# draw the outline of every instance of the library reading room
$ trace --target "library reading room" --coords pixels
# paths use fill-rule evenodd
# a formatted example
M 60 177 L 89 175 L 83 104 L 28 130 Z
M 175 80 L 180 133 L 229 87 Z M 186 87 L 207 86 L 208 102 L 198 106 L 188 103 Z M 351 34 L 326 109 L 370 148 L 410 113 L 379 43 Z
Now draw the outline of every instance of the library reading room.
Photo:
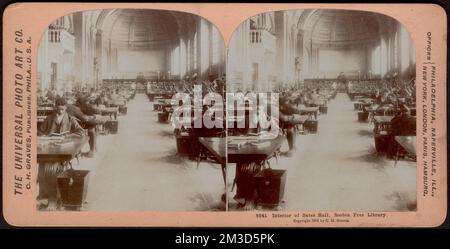
M 174 11 L 145 9 L 106 9 L 71 13 L 54 20 L 42 36 L 38 50 L 37 173 L 36 209 L 42 211 L 290 211 L 416 211 L 416 64 L 414 44 L 407 30 L 394 18 L 373 12 L 331 9 L 292 10 L 262 13 L 244 20 L 234 31 L 229 41 L 224 41 L 219 29 L 211 22 L 194 14 Z

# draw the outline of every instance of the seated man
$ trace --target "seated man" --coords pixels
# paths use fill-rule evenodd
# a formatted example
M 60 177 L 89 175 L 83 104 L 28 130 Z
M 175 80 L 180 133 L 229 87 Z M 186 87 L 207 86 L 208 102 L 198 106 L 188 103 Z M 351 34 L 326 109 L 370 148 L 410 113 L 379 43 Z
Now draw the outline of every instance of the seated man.
M 118 93 L 117 95 L 118 91 L 116 90 L 117 91 L 112 90 L 108 96 L 109 100 L 109 106 L 112 107 L 116 107 L 117 105 L 118 97 Z
M 47 117 L 39 128 L 38 135 L 47 135 L 67 133 L 75 134 L 81 136 L 85 136 L 85 131 L 79 124 L 75 118 L 67 113 L 67 108 L 65 99 L 61 98 L 57 98 L 55 102 L 55 112 Z
M 416 121 L 415 117 L 411 116 L 409 108 L 401 104 L 399 113 L 391 120 L 391 124 L 392 130 L 391 134 L 394 136 L 415 136 L 416 134 Z
M 288 142 L 289 150 L 284 154 L 287 156 L 292 156 L 292 152 L 295 151 L 295 138 L 296 138 L 294 130 L 294 126 L 299 123 L 299 121 L 297 117 L 300 112 L 299 108 L 292 104 L 290 102 L 287 98 L 280 98 L 280 102 L 279 115 L 280 125 L 286 132 L 286 137 Z
M 398 113 L 394 117 L 391 121 L 391 140 L 390 147 L 388 152 L 388 156 L 392 158 L 392 157 L 396 156 L 398 150 L 400 150 L 399 145 L 395 140 L 395 136 L 416 136 L 416 117 L 411 116 L 409 108 L 403 105 L 401 105 Z
M 87 105 L 88 99 L 84 97 L 80 96 L 77 100 L 77 105 L 70 104 L 66 104 L 67 108 L 66 110 L 69 115 L 74 117 L 80 121 L 80 125 L 88 130 L 89 142 L 90 151 L 85 155 L 90 158 L 94 157 L 94 153 L 96 149 L 96 133 L 95 129 L 96 123 L 96 118 L 94 114 L 98 114 L 98 112 L 87 112 L 88 108 L 81 109 L 81 107 L 85 107 Z
M 263 162 L 259 161 L 255 161 L 248 163 L 237 163 L 236 168 L 235 178 L 236 190 L 236 195 L 232 198 L 238 203 L 236 208 L 240 208 L 244 210 L 252 210 L 256 208 L 257 193 L 256 188 L 256 183 L 254 177 L 257 173 L 261 171 Z M 279 129 L 278 125 L 273 116 L 268 120 L 270 123 L 270 127 L 264 128 L 260 127 L 258 119 L 254 122 L 258 122 L 257 128 L 253 128 L 252 132 L 258 132 L 265 131 L 267 132 L 276 127 L 276 130 L 280 130 Z M 257 118 L 256 115 L 253 117 Z
M 66 111 L 66 101 L 62 98 L 57 98 L 55 102 L 55 112 L 47 117 L 39 128 L 38 133 L 39 136 L 51 136 L 55 134 L 69 134 L 77 136 L 84 136 L 85 132 L 74 117 L 70 116 Z M 57 175 L 64 170 L 63 162 L 56 161 L 40 164 L 39 165 L 38 175 L 39 193 L 38 200 L 42 206 L 47 206 L 47 210 L 55 210 L 57 207 L 58 196 L 57 198 Z
M 49 100 L 53 102 L 54 100 L 55 102 L 55 92 L 51 90 L 48 90 L 46 94 L 46 98 Z

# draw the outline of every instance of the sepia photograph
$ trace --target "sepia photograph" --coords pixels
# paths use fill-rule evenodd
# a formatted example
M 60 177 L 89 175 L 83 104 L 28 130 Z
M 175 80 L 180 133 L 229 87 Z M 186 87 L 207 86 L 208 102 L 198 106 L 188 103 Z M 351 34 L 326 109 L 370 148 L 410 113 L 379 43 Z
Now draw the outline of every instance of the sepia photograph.
M 251 122 L 262 112 L 250 101 L 244 103 L 241 114 L 236 112 L 227 116 L 230 125 L 244 119 L 244 126 L 227 126 L 227 174 L 228 207 L 230 211 L 272 210 L 295 211 L 357 211 L 366 212 L 413 211 L 417 210 L 416 187 L 416 69 L 415 47 L 407 30 L 395 19 L 375 12 L 332 9 L 306 9 L 262 13 L 247 19 L 233 32 L 228 49 L 227 76 L 227 92 L 240 93 L 246 96 L 258 93 L 276 94 L 275 103 L 269 103 L 273 113 L 267 115 L 274 121 L 271 129 L 264 129 L 258 125 L 251 127 Z M 276 123 L 278 134 L 268 137 Z
M 3 16 L 3 179 L 3 214 L 5 225 L 12 227 L 92 227 L 215 228 L 270 227 L 274 228 L 325 227 L 441 227 L 448 213 L 446 136 L 447 38 L 446 9 L 436 4 L 392 4 L 212 3 L 93 3 L 12 3 L 5 8 Z M 169 229 L 175 234 L 169 239 L 177 245 L 240 244 L 263 239 L 251 233 L 227 232 L 208 236 Z
M 133 9 L 114 9 L 79 12 L 60 17 L 51 24 L 42 36 L 38 54 L 38 177 L 37 210 L 189 211 L 262 210 L 314 211 L 414 211 L 416 207 L 416 187 L 415 50 L 409 34 L 403 26 L 393 18 L 372 12 L 328 9 L 296 10 L 262 13 L 243 22 L 232 35 L 227 56 L 221 33 L 210 22 L 196 15 L 174 11 Z
M 194 102 L 195 86 L 200 86 L 200 98 L 206 95 L 225 96 L 225 48 L 221 34 L 213 24 L 197 15 L 174 11 L 142 9 L 105 9 L 79 12 L 63 16 L 52 22 L 41 37 L 37 58 L 38 97 L 37 110 L 38 121 L 37 156 L 38 170 L 36 200 L 37 209 L 42 211 L 67 210 L 96 211 L 225 211 L 225 152 L 213 155 L 208 148 L 218 147 L 225 148 L 225 126 L 210 129 L 203 127 L 192 126 L 195 118 L 201 119 L 214 114 L 213 109 L 223 108 L 220 102 Z M 191 114 L 180 125 L 175 126 L 176 111 Z M 175 105 L 172 101 L 177 94 L 183 97 Z M 214 121 L 224 123 L 223 119 L 212 117 Z

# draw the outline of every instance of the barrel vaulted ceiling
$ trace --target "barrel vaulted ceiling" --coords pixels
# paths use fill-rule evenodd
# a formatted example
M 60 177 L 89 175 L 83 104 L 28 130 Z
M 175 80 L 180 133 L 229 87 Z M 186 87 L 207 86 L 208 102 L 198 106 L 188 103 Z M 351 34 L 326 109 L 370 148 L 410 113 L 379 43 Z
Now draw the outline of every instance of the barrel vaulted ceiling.
M 180 36 L 194 27 L 197 16 L 187 13 L 159 10 L 133 9 L 117 9 L 113 10 L 103 10 L 100 14 L 97 20 L 97 29 L 103 30 L 105 37 L 109 38 L 114 45 L 119 46 L 127 46 L 130 48 L 145 48 L 166 45 L 171 42 L 176 42 Z
M 378 13 L 365 11 L 326 9 L 308 9 L 304 10 L 294 10 L 285 12 L 285 21 L 287 22 L 288 28 L 292 28 L 291 32 L 295 34 L 303 34 L 303 40 L 307 43 L 311 43 L 322 46 L 340 46 L 357 45 L 375 43 L 379 43 L 381 38 L 386 37 L 388 33 L 398 22 L 392 18 Z M 250 18 L 250 27 L 254 29 L 266 29 L 272 33 L 276 33 L 274 16 L 274 12 L 269 12 Z
M 340 45 L 362 43 L 379 42 L 379 40 L 388 30 L 390 26 L 396 23 L 396 21 L 390 17 L 373 12 L 346 10 L 322 9 L 318 10 L 308 10 L 303 13 L 298 22 L 298 28 L 304 30 L 305 38 L 316 44 L 325 44 Z

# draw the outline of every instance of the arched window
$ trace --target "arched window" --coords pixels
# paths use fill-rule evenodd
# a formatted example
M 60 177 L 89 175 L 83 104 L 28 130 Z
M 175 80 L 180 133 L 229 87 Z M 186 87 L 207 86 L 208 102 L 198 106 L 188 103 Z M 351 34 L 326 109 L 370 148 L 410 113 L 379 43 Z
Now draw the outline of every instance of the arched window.
M 384 39 L 381 39 L 380 50 L 380 76 L 383 77 L 384 77 L 388 70 L 388 66 L 389 60 L 388 61 L 389 55 L 387 45 Z
M 188 40 L 187 45 L 187 71 L 189 72 L 191 69 L 191 50 L 192 52 L 191 46 L 191 42 L 192 41 Z
M 371 70 L 373 75 L 380 74 L 381 76 L 381 45 L 379 45 L 372 51 L 371 60 Z
M 220 59 L 220 44 L 221 46 L 220 39 L 220 34 L 218 30 L 214 27 L 212 27 L 212 63 L 215 64 L 219 63 Z
M 180 47 L 178 46 L 172 51 L 171 66 L 171 75 L 178 75 L 180 72 Z
M 410 59 L 411 54 L 410 53 L 410 49 L 411 43 L 410 38 L 408 33 L 404 27 L 401 27 L 400 38 L 400 50 L 401 62 L 400 60 L 401 66 L 401 70 L 402 72 L 406 70 L 409 66 L 411 60 Z
M 195 33 L 193 43 L 193 67 L 191 68 L 196 69 L 197 69 L 197 42 L 198 36 L 197 38 L 197 33 Z
M 184 41 L 182 40 L 180 40 L 180 57 L 179 61 L 180 65 L 180 69 L 179 74 L 180 72 L 180 78 L 184 76 L 186 72 L 186 45 Z
M 209 60 L 210 52 L 208 48 L 209 48 L 211 40 L 210 39 L 209 30 L 209 26 L 210 24 L 206 21 L 202 19 L 201 21 L 200 34 L 197 39 L 199 39 L 201 45 L 202 43 L 202 46 L 197 48 L 200 52 L 200 58 L 196 58 L 200 60 L 200 70 L 203 75 L 204 71 L 208 69 L 209 65 Z
M 399 33 L 397 30 L 395 33 L 393 44 L 393 50 L 394 56 L 393 60 L 394 64 L 394 68 L 397 69 L 398 67 L 399 52 L 398 49 L 398 42 L 399 38 L 398 40 Z

